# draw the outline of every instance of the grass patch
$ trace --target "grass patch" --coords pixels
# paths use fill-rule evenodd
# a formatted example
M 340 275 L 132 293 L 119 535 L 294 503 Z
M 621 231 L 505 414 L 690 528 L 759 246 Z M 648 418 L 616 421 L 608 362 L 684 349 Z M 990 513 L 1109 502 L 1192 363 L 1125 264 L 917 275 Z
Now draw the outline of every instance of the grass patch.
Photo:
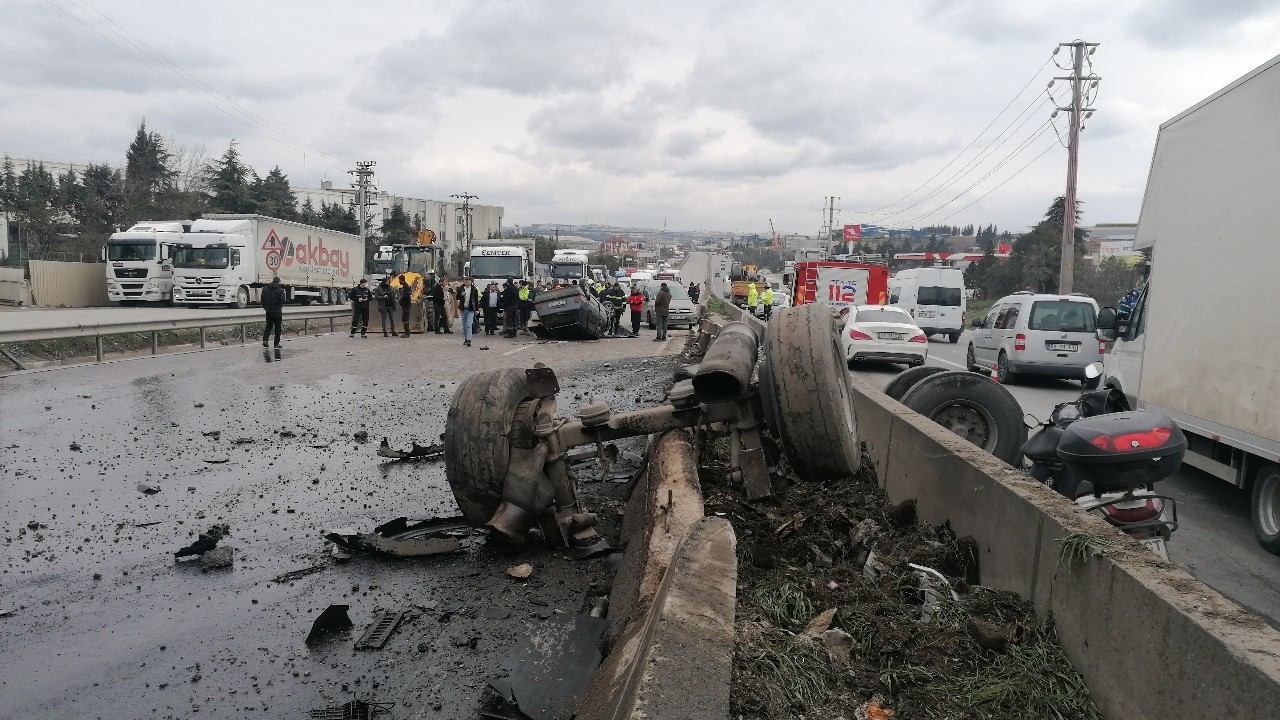
M 785 645 L 770 645 L 756 661 L 754 669 L 763 682 L 769 705 L 777 711 L 792 707 L 808 708 L 823 700 L 828 694 L 830 687 L 827 660 L 819 655 L 820 650 L 813 642 L 793 641 Z M 777 717 L 783 717 L 787 713 L 780 713 Z
M 1058 541 L 1058 559 L 1060 564 L 1067 567 L 1086 563 L 1091 555 L 1097 554 L 1108 555 L 1116 551 L 1118 547 L 1114 540 L 1097 534 L 1081 531 L 1075 531 Z
M 712 295 L 707 298 L 706 305 L 708 312 L 719 315 L 723 317 L 728 317 L 728 313 L 726 303 L 720 298 Z
M 773 624 L 782 627 L 790 627 L 806 625 L 812 618 L 814 614 L 813 606 L 802 588 L 791 583 L 784 583 L 776 586 L 768 586 L 757 588 L 752 595 L 754 600 L 761 611 Z

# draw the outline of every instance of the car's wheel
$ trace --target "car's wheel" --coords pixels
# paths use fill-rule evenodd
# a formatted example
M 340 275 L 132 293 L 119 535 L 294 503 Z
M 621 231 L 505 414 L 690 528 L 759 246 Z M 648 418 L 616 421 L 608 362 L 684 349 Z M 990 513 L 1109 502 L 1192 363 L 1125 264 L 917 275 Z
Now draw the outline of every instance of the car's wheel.
M 1020 464 L 1021 448 L 1026 440 L 1027 429 L 1023 421 L 1023 411 L 1018 402 L 1008 390 L 1000 385 L 965 371 L 950 371 L 936 374 L 918 383 L 904 394 L 901 400 L 903 404 L 948 429 L 987 452 L 1017 468 Z
M 970 343 L 967 349 L 965 362 L 967 370 L 971 372 L 981 372 L 983 371 L 981 367 L 977 365 L 975 352 L 973 344 Z
M 1280 465 L 1268 464 L 1261 469 L 1254 481 L 1252 496 L 1252 524 L 1259 544 L 1269 552 L 1280 555 Z
M 240 286 L 237 290 L 234 303 L 234 307 L 238 309 L 244 309 L 248 307 L 250 298 L 249 289 L 244 286 Z
M 904 394 L 918 383 L 928 377 L 943 372 L 947 372 L 945 368 L 934 366 L 922 366 L 904 371 L 895 377 L 885 388 L 884 393 L 894 399 L 900 401 Z
M 797 474 L 807 481 L 828 481 L 852 475 L 860 468 L 860 451 L 850 386 L 837 336 L 839 329 L 828 307 L 822 303 L 780 310 L 777 321 L 766 325 L 763 342 L 763 362 L 760 368 L 760 385 L 766 422 L 780 440 Z
M 1017 376 L 1010 368 L 1008 361 L 1007 354 L 1002 351 L 998 357 L 997 366 L 996 370 L 998 379 L 1001 384 L 1013 384 L 1017 381 Z
M 952 344 L 956 344 L 960 341 L 961 333 L 959 332 L 949 334 L 949 339 Z
M 462 383 L 456 391 L 448 412 L 444 440 L 447 480 L 463 514 L 470 523 L 479 527 L 490 520 L 499 505 L 510 459 L 510 434 L 518 407 L 524 402 L 533 398 L 524 369 L 504 368 L 475 373 Z

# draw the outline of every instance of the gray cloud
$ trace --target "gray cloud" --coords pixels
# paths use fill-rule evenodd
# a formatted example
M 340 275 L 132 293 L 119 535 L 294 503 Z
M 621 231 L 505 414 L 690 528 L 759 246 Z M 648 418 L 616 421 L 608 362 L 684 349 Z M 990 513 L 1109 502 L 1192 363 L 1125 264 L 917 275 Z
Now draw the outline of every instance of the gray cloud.
M 1215 43 L 1219 32 L 1258 15 L 1263 11 L 1274 11 L 1275 3 L 1268 0 L 1230 0 L 1226 2 L 1219 0 L 1143 0 L 1127 19 L 1128 30 L 1136 37 L 1155 47 L 1180 47 Z
M 527 127 L 530 133 L 554 147 L 575 150 L 595 150 L 636 148 L 647 143 L 652 128 L 650 122 L 634 108 L 624 107 L 605 109 L 597 97 L 575 96 L 565 100 L 547 105 L 530 116 Z
M 702 152 L 706 145 L 723 137 L 725 133 L 723 129 L 703 128 L 699 130 L 676 130 L 667 135 L 663 143 L 663 151 L 669 156 L 677 158 L 688 158 Z

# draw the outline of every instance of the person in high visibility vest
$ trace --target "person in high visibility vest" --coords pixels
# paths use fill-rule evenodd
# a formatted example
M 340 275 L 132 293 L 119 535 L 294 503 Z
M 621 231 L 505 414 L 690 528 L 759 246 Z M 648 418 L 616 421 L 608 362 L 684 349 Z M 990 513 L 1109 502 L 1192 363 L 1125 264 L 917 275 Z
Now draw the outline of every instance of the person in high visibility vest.
M 519 311 L 520 320 L 519 325 L 521 330 L 527 330 L 528 322 L 531 316 L 533 307 L 531 288 L 527 280 L 522 280 L 518 291 Z
M 748 290 L 746 307 L 749 312 L 754 315 L 756 307 L 759 299 L 758 290 L 754 282 L 748 283 Z
M 767 286 L 764 291 L 762 297 L 764 318 L 767 320 L 771 317 L 771 312 L 774 300 L 774 294 L 771 286 Z

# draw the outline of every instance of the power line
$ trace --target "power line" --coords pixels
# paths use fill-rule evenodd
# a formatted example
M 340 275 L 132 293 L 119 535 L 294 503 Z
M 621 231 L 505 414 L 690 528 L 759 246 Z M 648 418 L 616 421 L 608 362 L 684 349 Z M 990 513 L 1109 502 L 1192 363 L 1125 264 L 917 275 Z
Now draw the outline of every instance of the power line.
M 897 200 L 875 209 L 867 211 L 852 211 L 863 214 L 874 214 L 898 204 L 925 187 L 958 160 L 990 130 L 999 120 L 1017 101 L 1050 62 L 1055 60 L 1051 54 L 1048 59 L 1036 70 L 1027 82 L 981 132 L 977 135 L 955 156 L 929 178 L 921 184 Z
M 1053 149 L 1053 145 L 1049 145 L 1042 151 L 1019 169 L 1012 175 L 1001 182 L 971 202 L 948 215 L 938 220 L 933 221 L 936 223 L 942 223 L 969 208 L 1002 187 L 1015 178 L 1046 154 Z
M 201 93 L 195 92 L 181 76 L 156 65 L 131 51 L 52 0 L 45 0 L 50 5 L 123 53 L 172 83 L 198 100 L 239 123 L 244 125 L 287 148 L 304 155 L 314 155 L 323 163 L 337 169 L 344 169 L 344 166 L 330 159 L 327 155 L 311 147 L 282 131 L 271 129 L 265 121 L 255 120 L 255 116 L 242 108 L 245 118 L 233 113 L 215 103 Z M 113 34 L 132 45 L 140 51 L 147 52 L 139 43 L 130 40 L 117 31 L 111 30 Z M 171 61 L 167 62 L 200 84 L 204 84 Z M 226 98 L 215 91 L 210 90 L 209 93 Z M 164 58 L 157 52 L 151 50 L 157 56 Z M 83 12 L 83 8 L 76 7 Z

